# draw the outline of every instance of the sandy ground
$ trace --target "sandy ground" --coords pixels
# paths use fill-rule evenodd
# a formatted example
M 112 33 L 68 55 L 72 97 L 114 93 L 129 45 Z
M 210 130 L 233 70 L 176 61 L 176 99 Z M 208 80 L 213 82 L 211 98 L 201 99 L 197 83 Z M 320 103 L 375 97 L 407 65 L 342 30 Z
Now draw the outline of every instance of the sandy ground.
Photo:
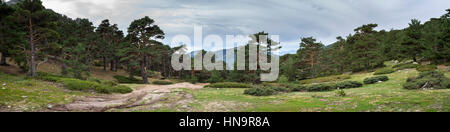
M 164 101 L 166 96 L 167 96 L 171 93 L 173 89 L 183 88 L 194 89 L 202 89 L 205 84 L 178 83 L 179 84 L 167 85 L 147 85 L 143 87 L 138 88 L 131 93 L 127 94 L 121 94 L 105 95 L 94 97 L 88 97 L 76 99 L 73 103 L 65 105 L 56 106 L 49 111 L 73 111 L 96 112 L 102 112 L 107 111 L 113 109 L 121 109 L 130 108 L 147 105 L 151 105 L 161 101 Z M 192 99 L 192 95 L 188 95 L 187 93 L 183 93 L 179 95 L 186 99 Z M 187 100 L 181 100 L 185 102 Z

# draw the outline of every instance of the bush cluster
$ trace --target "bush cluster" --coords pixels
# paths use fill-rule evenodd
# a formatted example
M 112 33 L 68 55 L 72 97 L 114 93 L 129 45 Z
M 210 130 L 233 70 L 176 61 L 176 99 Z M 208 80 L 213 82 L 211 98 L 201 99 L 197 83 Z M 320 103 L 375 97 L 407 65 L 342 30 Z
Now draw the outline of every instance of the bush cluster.
M 435 71 L 431 71 L 429 72 L 423 72 L 418 75 L 420 76 L 415 77 L 411 77 L 407 79 L 407 81 L 403 86 L 404 89 L 414 90 L 415 89 L 427 89 L 431 88 L 436 89 L 450 89 L 450 79 L 445 77 L 446 76 L 442 73 Z
M 317 78 L 313 79 L 303 80 L 299 81 L 300 84 L 306 84 L 321 83 L 328 82 L 339 81 L 346 80 L 351 78 L 351 76 L 347 74 L 342 74 L 344 75 L 339 75 L 324 77 Z
M 390 68 L 383 68 L 385 69 L 380 69 L 375 72 L 374 75 L 380 75 L 393 73 L 396 71 L 394 69 Z
M 418 71 L 423 72 L 434 71 L 438 68 L 437 67 L 436 65 L 421 65 L 416 68 L 417 70 Z
M 364 84 L 374 84 L 381 81 L 382 82 L 387 81 L 390 79 L 386 76 L 378 76 L 374 77 L 366 78 L 364 80 Z
M 276 92 L 273 87 L 265 86 L 258 86 L 253 88 L 247 89 L 244 91 L 244 94 L 248 95 L 257 96 L 267 96 L 274 95 Z
M 142 82 L 142 80 L 137 79 L 133 77 L 133 78 L 123 76 L 119 75 L 115 75 L 117 76 L 113 76 L 119 83 L 134 84 L 141 84 Z
M 312 85 L 305 86 L 307 85 L 294 84 L 290 83 L 276 85 L 268 84 L 259 85 L 254 88 L 248 89 L 243 93 L 245 94 L 257 96 L 265 96 L 272 95 L 278 93 L 300 92 L 315 92 L 330 91 L 338 89 L 356 88 L 364 86 L 363 85 L 363 84 L 359 82 L 353 81 L 344 81 L 346 82 L 318 84 Z
M 244 83 L 230 82 L 225 82 L 221 83 L 216 83 L 205 86 L 205 87 L 210 88 L 252 88 L 253 86 L 254 85 Z
M 404 63 L 402 64 L 398 64 L 393 66 L 394 69 L 399 70 L 410 69 L 414 69 L 418 67 L 420 65 L 416 64 L 408 63 Z
M 71 78 L 67 78 L 59 76 L 46 73 L 39 73 L 37 78 L 45 81 L 61 83 L 64 87 L 70 90 L 83 91 L 87 92 L 90 91 L 95 91 L 95 92 L 108 94 L 113 93 L 128 93 L 132 92 L 132 89 L 126 86 L 121 86 L 114 82 L 113 81 L 96 79 L 95 78 L 91 78 L 87 80 L 82 80 Z
M 153 81 L 152 84 L 159 85 L 170 85 L 175 83 L 168 81 L 156 80 L 158 81 Z

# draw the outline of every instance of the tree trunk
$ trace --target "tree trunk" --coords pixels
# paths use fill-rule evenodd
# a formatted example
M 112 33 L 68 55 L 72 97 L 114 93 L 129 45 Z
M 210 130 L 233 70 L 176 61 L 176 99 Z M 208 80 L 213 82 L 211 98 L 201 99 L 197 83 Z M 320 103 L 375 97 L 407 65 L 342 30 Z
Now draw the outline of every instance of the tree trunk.
M 106 71 L 107 64 L 106 59 L 106 57 L 103 57 L 103 61 L 104 65 L 103 66 L 103 70 Z
M 115 72 L 117 72 L 119 68 L 119 60 L 120 59 L 116 58 L 115 63 Z
M 113 58 L 110 62 L 110 71 L 114 71 L 114 63 L 115 65 L 114 60 Z
M 140 64 L 140 69 L 142 78 L 143 84 L 148 84 L 149 83 L 147 78 L 146 69 L 145 63 L 146 65 L 145 61 L 141 61 Z
M 31 77 L 36 77 L 37 67 L 35 57 L 35 45 L 33 35 L 32 22 L 30 18 L 29 21 L 29 41 L 31 54 L 29 68 L 28 76 Z
M 1 60 L 0 61 L 0 65 L 5 66 L 9 66 L 9 63 L 8 65 L 6 61 L 6 57 L 7 57 L 5 53 L 2 53 Z

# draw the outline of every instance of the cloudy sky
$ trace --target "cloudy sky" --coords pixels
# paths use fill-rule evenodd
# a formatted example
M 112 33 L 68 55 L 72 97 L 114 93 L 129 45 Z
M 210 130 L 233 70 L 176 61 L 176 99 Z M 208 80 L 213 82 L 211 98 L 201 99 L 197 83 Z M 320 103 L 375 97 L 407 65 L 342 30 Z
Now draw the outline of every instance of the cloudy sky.
M 377 30 L 386 29 L 399 29 L 407 27 L 409 21 L 413 18 L 419 19 L 423 22 L 433 18 L 441 16 L 445 13 L 445 9 L 450 8 L 450 0 L 42 0 L 46 7 L 73 18 L 88 18 L 97 25 L 104 19 L 110 19 L 112 23 L 117 23 L 124 32 L 133 20 L 148 16 L 156 20 L 156 23 L 165 31 L 166 35 L 165 43 L 170 43 L 172 37 L 179 34 L 184 34 L 192 37 L 194 25 L 199 25 L 203 26 L 203 33 L 205 36 L 209 34 L 216 34 L 225 38 L 225 35 L 243 35 L 255 33 L 261 31 L 265 31 L 271 34 L 280 35 L 280 40 L 283 47 L 281 53 L 293 53 L 299 48 L 298 44 L 301 37 L 313 36 L 326 45 L 334 42 L 337 36 L 346 36 L 351 33 L 353 33 L 353 29 L 363 24 L 372 23 L 380 24 Z

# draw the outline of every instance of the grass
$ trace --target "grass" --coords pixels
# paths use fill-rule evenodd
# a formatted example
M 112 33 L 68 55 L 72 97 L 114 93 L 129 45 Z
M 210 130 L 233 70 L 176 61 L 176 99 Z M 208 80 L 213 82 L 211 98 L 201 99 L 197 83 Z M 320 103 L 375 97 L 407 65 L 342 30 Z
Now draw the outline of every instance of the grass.
M 411 76 L 418 76 L 418 71 L 410 69 L 397 72 L 387 75 L 391 80 L 381 83 L 365 85 L 361 88 L 355 89 L 345 89 L 346 97 L 337 97 L 335 91 L 325 92 L 303 92 L 287 93 L 264 97 L 257 97 L 242 94 L 245 89 L 239 88 L 217 89 L 204 89 L 196 90 L 182 89 L 193 95 L 195 100 L 191 105 L 195 111 L 216 111 L 261 112 L 307 112 L 311 111 L 316 112 L 320 111 L 333 112 L 410 112 L 433 112 L 437 111 L 450 112 L 450 89 L 417 91 L 418 90 L 406 90 L 402 88 L 402 84 L 405 83 L 407 78 Z M 357 81 L 362 82 L 364 78 L 373 76 L 373 73 L 362 73 L 352 75 L 351 81 Z M 161 111 L 178 111 L 174 109 L 162 108 Z M 209 104 L 216 104 L 216 108 L 211 108 Z
M 63 88 L 57 84 L 33 79 L 29 79 L 22 76 L 11 75 L 0 72 L 0 85 L 7 84 L 0 87 L 0 111 L 6 110 L 7 111 L 39 111 L 46 108 L 50 105 L 54 106 L 60 104 L 66 104 L 72 102 L 74 98 L 78 97 L 89 96 L 94 94 L 75 91 L 67 90 Z

